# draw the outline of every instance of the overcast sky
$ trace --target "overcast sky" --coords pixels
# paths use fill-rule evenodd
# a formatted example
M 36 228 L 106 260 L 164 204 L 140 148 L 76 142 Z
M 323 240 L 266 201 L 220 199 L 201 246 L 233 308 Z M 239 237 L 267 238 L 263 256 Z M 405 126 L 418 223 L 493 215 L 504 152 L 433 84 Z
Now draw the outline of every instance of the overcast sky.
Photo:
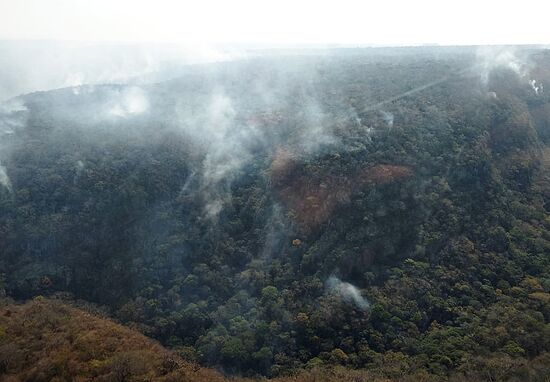
M 550 44 L 550 29 L 548 22 L 548 7 L 545 1 L 526 0 L 516 1 L 501 0 L 497 1 L 467 0 L 456 1 L 434 0 L 337 0 L 333 1 L 313 0 L 200 0 L 194 1 L 152 0 L 0 0 L 0 39 L 47 39 L 99 41 L 139 41 L 204 43 L 347 44 L 412 45 L 427 43 L 450 44 Z

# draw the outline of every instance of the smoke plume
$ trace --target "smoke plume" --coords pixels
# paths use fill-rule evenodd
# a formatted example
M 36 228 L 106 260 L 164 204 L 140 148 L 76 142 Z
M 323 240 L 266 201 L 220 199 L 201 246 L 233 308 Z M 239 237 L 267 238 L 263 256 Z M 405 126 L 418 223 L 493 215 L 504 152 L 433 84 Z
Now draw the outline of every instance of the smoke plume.
M 349 283 L 341 281 L 340 279 L 334 276 L 330 276 L 326 283 L 326 287 L 329 292 L 334 293 L 340 296 L 342 300 L 348 303 L 352 303 L 356 305 L 359 309 L 363 310 L 367 310 L 370 306 L 368 300 L 363 297 L 358 289 L 353 285 Z
M 3 186 L 10 192 L 12 191 L 12 187 L 10 179 L 7 174 L 6 169 L 5 167 L 0 164 L 0 184 Z

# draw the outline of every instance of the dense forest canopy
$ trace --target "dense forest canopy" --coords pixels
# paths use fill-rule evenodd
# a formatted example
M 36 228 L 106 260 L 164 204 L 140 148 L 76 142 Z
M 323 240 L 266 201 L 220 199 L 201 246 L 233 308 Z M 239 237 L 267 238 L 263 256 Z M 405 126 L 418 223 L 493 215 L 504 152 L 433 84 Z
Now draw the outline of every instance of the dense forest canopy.
M 187 66 L 179 78 L 147 85 L 87 85 L 19 96 L 0 105 L 0 270 L 5 294 L 20 301 L 42 295 L 89 301 L 106 309 L 113 318 L 158 340 L 188 360 L 214 366 L 228 374 L 280 376 L 304 367 L 327 365 L 375 369 L 391 378 L 422 372 L 442 377 L 458 373 L 477 373 L 487 380 L 519 379 L 543 373 L 540 360 L 550 348 L 550 52 L 533 48 L 427 48 L 340 49 L 297 55 L 271 54 L 232 62 Z

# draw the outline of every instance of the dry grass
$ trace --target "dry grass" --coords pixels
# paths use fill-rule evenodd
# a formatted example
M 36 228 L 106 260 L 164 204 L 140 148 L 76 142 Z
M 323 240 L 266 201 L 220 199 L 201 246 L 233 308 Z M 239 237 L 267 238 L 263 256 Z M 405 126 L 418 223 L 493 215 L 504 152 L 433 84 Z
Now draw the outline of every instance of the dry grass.
M 22 305 L 11 304 L 0 308 L 0 373 L 2 381 L 195 381 L 226 381 L 220 373 L 185 362 L 154 341 L 130 329 L 117 324 L 109 320 L 96 317 L 86 312 L 69 306 L 58 301 L 39 298 Z

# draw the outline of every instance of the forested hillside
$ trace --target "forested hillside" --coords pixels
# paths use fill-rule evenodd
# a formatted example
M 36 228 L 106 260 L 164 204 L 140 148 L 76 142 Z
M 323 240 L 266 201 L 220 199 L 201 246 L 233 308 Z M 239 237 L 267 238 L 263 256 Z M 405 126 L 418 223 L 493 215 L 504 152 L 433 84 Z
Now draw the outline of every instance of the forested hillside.
M 240 376 L 284 376 L 297 370 L 322 366 L 375 370 L 388 378 L 419 375 L 441 378 L 474 375 L 480 380 L 545 380 L 549 379 L 550 323 L 550 52 L 540 49 L 413 48 L 409 49 L 337 50 L 322 54 L 262 57 L 220 64 L 189 66 L 184 77 L 151 85 L 129 86 L 110 84 L 69 88 L 20 96 L 0 105 L 0 270 L 6 295 L 21 301 L 40 295 L 85 300 L 105 308 L 114 319 L 155 339 L 185 359 Z

